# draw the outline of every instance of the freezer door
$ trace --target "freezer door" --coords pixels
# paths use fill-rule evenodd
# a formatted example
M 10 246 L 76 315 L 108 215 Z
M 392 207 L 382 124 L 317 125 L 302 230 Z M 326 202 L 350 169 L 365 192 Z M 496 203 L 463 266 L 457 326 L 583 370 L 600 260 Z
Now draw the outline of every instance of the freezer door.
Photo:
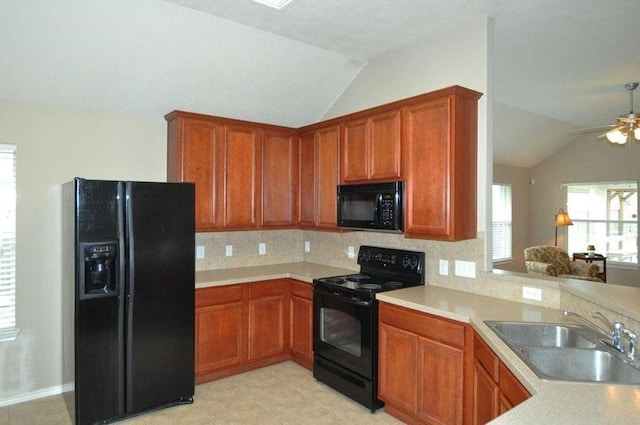
M 194 390 L 194 340 L 195 268 L 194 185 L 187 183 L 160 183 L 126 182 L 127 199 L 126 204 L 128 256 L 129 271 L 127 292 L 129 297 L 127 305 L 127 412 L 135 412 L 192 397 Z
M 121 241 L 124 234 L 124 205 L 120 202 L 124 194 L 124 186 L 122 182 L 75 179 L 74 203 L 75 223 L 75 323 L 74 327 L 75 383 L 75 421 L 77 425 L 92 424 L 98 421 L 119 416 L 124 413 L 125 401 L 124 384 L 125 380 L 124 357 L 124 298 L 123 289 L 124 271 L 123 260 L 124 245 Z

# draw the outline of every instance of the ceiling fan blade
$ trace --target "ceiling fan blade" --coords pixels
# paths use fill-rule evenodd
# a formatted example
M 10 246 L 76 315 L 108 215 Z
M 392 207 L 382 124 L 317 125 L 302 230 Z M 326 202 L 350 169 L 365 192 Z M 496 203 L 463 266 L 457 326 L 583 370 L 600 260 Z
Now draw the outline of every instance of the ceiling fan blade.
M 578 135 L 587 134 L 611 130 L 611 129 L 619 126 L 619 124 L 612 124 L 610 125 L 600 126 L 596 127 L 586 128 L 576 130 L 570 133 L 572 135 Z

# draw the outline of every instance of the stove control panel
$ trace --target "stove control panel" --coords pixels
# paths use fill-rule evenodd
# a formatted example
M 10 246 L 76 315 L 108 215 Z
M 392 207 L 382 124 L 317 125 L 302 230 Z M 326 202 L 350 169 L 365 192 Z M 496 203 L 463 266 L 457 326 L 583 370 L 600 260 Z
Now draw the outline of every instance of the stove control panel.
M 368 268 L 408 273 L 423 274 L 425 256 L 424 252 L 410 251 L 362 245 L 359 250 L 358 259 L 357 263 Z

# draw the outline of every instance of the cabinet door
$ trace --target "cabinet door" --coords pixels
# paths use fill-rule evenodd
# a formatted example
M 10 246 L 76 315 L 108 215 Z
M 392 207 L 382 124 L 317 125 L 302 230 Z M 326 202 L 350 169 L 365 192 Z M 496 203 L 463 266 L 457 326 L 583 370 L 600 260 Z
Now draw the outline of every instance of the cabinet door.
M 500 394 L 498 386 L 489 374 L 477 360 L 474 364 L 474 387 L 473 410 L 474 411 L 473 420 L 474 425 L 482 425 L 488 423 L 500 414 L 499 406 Z
M 433 424 L 463 424 L 463 354 L 462 350 L 427 339 L 419 337 L 418 397 L 417 412 L 419 417 Z
M 238 364 L 243 362 L 244 358 L 243 330 L 244 326 L 242 301 L 227 304 L 204 307 L 196 309 L 195 333 L 196 359 L 196 375 Z
M 369 170 L 368 178 L 373 181 L 396 180 L 401 179 L 401 114 L 400 109 L 371 116 L 369 120 L 369 146 L 368 150 Z
M 316 153 L 315 158 L 317 173 L 316 200 L 317 204 L 316 215 L 316 226 L 323 228 L 337 228 L 337 189 L 338 181 L 339 137 L 339 126 L 333 126 L 328 128 L 317 131 L 315 143 L 316 147 Z
M 223 148 L 224 156 L 224 227 L 228 229 L 248 229 L 257 227 L 257 218 L 261 207 L 259 193 L 261 174 L 261 131 L 256 127 L 236 125 L 224 125 L 224 144 Z
M 340 177 L 341 183 L 400 180 L 401 154 L 401 116 L 400 109 L 350 121 L 341 125 L 340 154 Z
M 501 361 L 500 366 L 500 379 L 499 383 L 500 391 L 500 412 L 502 413 L 523 402 L 530 397 L 530 394 L 513 374 L 509 370 Z
M 287 338 L 288 312 L 286 296 L 288 286 L 288 282 L 284 280 L 276 280 L 250 284 L 249 312 L 249 360 L 283 354 L 288 350 Z
M 312 369 L 313 353 L 312 349 L 313 341 L 312 328 L 313 314 L 312 291 L 311 285 L 292 282 L 291 286 L 290 311 L 290 350 L 293 357 L 301 364 L 309 369 Z
M 459 88 L 456 93 L 402 108 L 402 170 L 406 180 L 405 236 L 445 240 L 459 240 L 475 238 L 477 234 L 476 205 L 477 157 L 477 94 Z
M 299 197 L 300 211 L 300 226 L 311 227 L 315 226 L 315 207 L 316 203 L 315 190 L 315 132 L 310 132 L 300 136 L 300 160 L 299 183 L 300 193 Z
M 221 198 L 215 181 L 221 176 L 221 165 L 218 161 L 221 126 L 215 123 L 198 121 L 189 119 L 176 118 L 169 123 L 168 139 L 168 181 L 195 182 L 195 223 L 197 231 L 211 230 L 221 226 L 220 202 Z
M 262 149 L 262 204 L 261 223 L 262 227 L 292 227 L 298 223 L 298 163 L 299 159 L 298 144 L 298 139 L 295 132 L 278 131 L 274 130 L 265 130 L 263 134 Z
M 369 137 L 368 133 L 369 129 L 367 117 L 342 124 L 341 129 L 340 152 L 340 176 L 341 183 L 360 182 L 369 180 Z
M 451 223 L 449 199 L 451 187 L 449 179 L 450 167 L 449 157 L 450 143 L 449 131 L 450 111 L 448 97 L 403 109 L 403 167 L 406 177 L 405 191 L 406 195 L 405 236 L 427 236 L 447 239 Z
M 418 338 L 416 334 L 391 326 L 381 323 L 379 327 L 379 371 L 378 394 L 380 399 L 412 414 L 416 414 L 417 408 L 418 386 L 418 377 L 420 373 L 418 369 Z

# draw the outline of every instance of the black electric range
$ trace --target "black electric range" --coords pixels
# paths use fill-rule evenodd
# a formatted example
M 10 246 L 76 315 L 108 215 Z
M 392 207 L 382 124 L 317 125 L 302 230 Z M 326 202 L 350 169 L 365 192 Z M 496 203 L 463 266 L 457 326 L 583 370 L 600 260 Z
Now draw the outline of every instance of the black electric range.
M 357 262 L 360 266 L 360 272 L 353 274 L 314 279 L 314 286 L 321 287 L 348 295 L 358 296 L 374 300 L 376 293 L 420 285 L 424 285 L 425 252 L 410 251 L 369 246 L 360 246 Z
M 360 273 L 314 279 L 313 302 L 313 323 L 314 377 L 367 407 L 373 412 L 384 405 L 377 397 L 378 333 L 378 303 L 375 298 L 377 293 L 414 286 L 424 285 L 425 254 L 421 252 L 401 250 L 361 245 L 358 257 Z

